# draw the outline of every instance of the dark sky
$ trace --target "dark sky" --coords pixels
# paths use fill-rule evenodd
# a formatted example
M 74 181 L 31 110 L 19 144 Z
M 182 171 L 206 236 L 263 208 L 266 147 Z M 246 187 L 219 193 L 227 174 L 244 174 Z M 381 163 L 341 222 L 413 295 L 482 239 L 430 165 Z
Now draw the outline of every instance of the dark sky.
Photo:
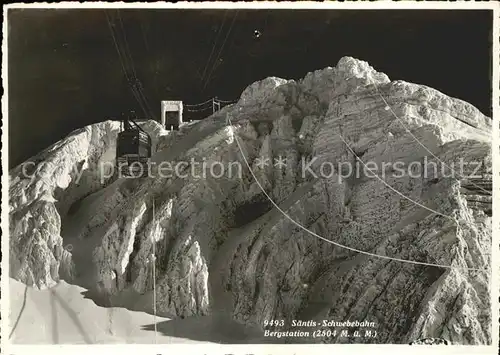
M 469 102 L 491 117 L 491 11 L 442 10 L 438 11 L 397 10 L 359 11 L 319 10 L 238 10 L 192 10 L 121 10 L 118 18 L 115 10 L 108 10 L 110 22 L 118 32 L 117 44 L 125 44 L 125 34 L 136 72 L 152 110 L 159 116 L 160 100 L 180 99 L 187 103 L 197 103 L 215 96 L 228 100 L 237 99 L 244 88 L 252 82 L 270 76 L 298 79 L 310 71 L 335 65 L 342 56 L 349 55 L 369 62 L 374 68 L 387 74 L 391 80 L 399 79 L 433 87 L 447 94 Z M 125 78 L 107 21 L 104 10 L 9 10 L 8 54 L 9 68 L 9 166 L 13 167 L 63 137 L 74 129 L 97 122 L 131 109 L 142 112 Z M 215 47 L 214 42 L 221 24 L 222 29 Z M 262 34 L 258 39 L 253 36 L 256 29 Z

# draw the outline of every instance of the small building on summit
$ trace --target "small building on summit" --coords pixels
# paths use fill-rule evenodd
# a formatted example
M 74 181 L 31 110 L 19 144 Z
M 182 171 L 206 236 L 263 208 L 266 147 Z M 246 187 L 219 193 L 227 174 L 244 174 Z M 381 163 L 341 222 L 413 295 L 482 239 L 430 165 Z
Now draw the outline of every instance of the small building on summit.
M 182 125 L 183 121 L 182 115 L 183 113 L 183 101 L 169 101 L 165 100 L 161 102 L 161 123 L 164 128 L 168 130 L 178 130 L 181 125 Z

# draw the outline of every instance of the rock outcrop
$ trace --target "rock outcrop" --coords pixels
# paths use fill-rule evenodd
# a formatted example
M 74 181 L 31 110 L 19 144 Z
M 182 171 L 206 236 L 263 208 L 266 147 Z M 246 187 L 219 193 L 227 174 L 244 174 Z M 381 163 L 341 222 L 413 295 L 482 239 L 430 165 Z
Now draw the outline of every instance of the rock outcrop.
M 119 123 L 108 121 L 90 126 L 72 134 L 10 173 L 10 273 L 13 278 L 42 289 L 53 285 L 62 278 L 113 296 L 133 292 L 139 299 L 152 293 L 152 245 L 156 248 L 157 309 L 163 314 L 182 317 L 219 312 L 231 315 L 236 320 L 264 328 L 264 320 L 285 320 L 283 330 L 296 330 L 291 320 L 314 321 L 319 325 L 323 320 L 366 322 L 373 325 L 378 337 L 345 338 L 331 333 L 323 338 L 290 338 L 286 341 L 406 343 L 423 338 L 444 338 L 454 344 L 486 344 L 491 342 L 491 323 L 489 282 L 491 274 L 491 120 L 467 103 L 421 85 L 391 80 L 364 62 L 344 56 L 335 67 L 309 73 L 300 81 L 269 78 L 248 86 L 238 102 L 199 122 L 183 126 L 178 132 L 166 133 L 155 121 L 143 124 L 154 139 L 151 177 L 136 179 L 117 178 L 111 171 Z M 353 249 L 395 259 L 386 259 L 357 252 Z M 327 328 L 300 327 L 308 331 Z M 313 234 L 338 244 L 328 243 Z

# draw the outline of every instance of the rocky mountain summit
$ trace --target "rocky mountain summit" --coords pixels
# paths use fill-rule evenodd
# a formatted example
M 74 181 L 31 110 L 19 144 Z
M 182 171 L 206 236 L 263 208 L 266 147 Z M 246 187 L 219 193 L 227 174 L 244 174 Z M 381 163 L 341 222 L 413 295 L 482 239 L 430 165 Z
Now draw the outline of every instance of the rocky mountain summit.
M 223 314 L 245 324 L 264 329 L 266 320 L 284 320 L 282 330 L 296 330 L 291 321 L 356 321 L 375 324 L 376 337 L 345 338 L 332 333 L 320 338 L 290 338 L 286 341 L 325 342 L 407 343 L 420 338 L 443 338 L 454 344 L 487 344 L 491 342 L 490 283 L 491 269 L 491 120 L 471 105 L 426 86 L 391 80 L 362 61 L 346 56 L 335 66 L 312 72 L 299 81 L 271 77 L 249 85 L 237 102 L 200 121 L 183 125 L 179 131 L 167 132 L 153 120 L 141 124 L 154 140 L 151 176 L 138 179 L 120 178 L 113 170 L 119 122 L 107 121 L 82 128 L 10 171 L 10 276 L 36 288 L 51 288 L 61 279 L 87 288 L 97 302 L 107 299 L 129 309 L 151 310 L 153 279 L 151 253 L 155 245 L 157 311 L 167 317 L 182 317 Z M 426 167 L 431 173 L 408 174 L 418 168 Z M 412 168 L 401 174 L 395 162 Z M 302 331 L 326 328 L 299 327 Z

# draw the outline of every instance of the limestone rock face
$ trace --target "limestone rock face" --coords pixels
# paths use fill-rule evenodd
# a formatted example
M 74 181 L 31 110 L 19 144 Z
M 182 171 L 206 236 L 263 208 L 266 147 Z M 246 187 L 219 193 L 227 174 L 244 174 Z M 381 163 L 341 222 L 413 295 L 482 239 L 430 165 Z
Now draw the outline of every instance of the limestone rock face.
M 71 274 L 72 270 L 71 254 L 64 247 L 61 235 L 61 216 L 66 216 L 71 206 L 83 198 L 100 190 L 111 181 L 110 170 L 114 164 L 116 148 L 116 140 L 120 127 L 119 122 L 107 121 L 75 131 L 68 136 L 9 172 L 10 242 L 10 272 L 13 277 L 29 284 L 42 288 L 53 285 L 59 279 L 61 272 L 65 275 Z M 161 134 L 161 126 L 149 121 L 143 127 L 155 138 Z M 157 144 L 155 139 L 153 145 Z
M 311 72 L 299 81 L 269 78 L 251 85 L 242 93 L 240 101 L 201 121 L 181 127 L 179 131 L 168 134 L 153 122 L 143 124 L 154 139 L 151 176 L 139 179 L 118 178 L 101 167 L 113 162 L 118 123 L 109 121 L 81 129 L 34 158 L 31 179 L 23 176 L 22 165 L 10 171 L 10 271 L 13 278 L 41 288 L 49 287 L 62 278 L 116 297 L 132 293 L 149 306 L 155 265 L 158 312 L 174 316 L 206 315 L 213 311 L 226 314 L 241 322 L 263 327 L 264 320 L 283 319 L 290 331 L 292 320 L 313 321 L 358 321 L 375 326 L 358 331 L 377 330 L 377 337 L 346 338 L 335 335 L 302 341 L 404 343 L 424 338 L 443 338 L 454 344 L 486 344 L 491 342 L 491 324 L 489 282 L 491 274 L 491 120 L 467 103 L 421 85 L 394 81 L 358 59 L 343 57 L 336 67 Z

